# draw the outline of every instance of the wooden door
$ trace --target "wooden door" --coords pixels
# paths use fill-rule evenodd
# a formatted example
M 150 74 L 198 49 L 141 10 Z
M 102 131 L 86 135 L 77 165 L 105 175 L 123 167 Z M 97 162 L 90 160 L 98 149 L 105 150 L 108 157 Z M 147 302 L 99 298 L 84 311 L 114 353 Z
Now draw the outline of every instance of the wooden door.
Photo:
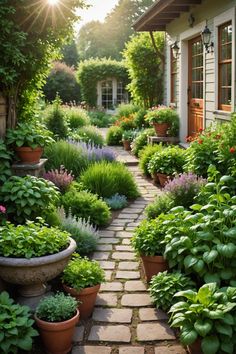
M 203 88 L 204 84 L 203 77 L 203 45 L 202 40 L 200 36 L 199 36 L 189 41 L 188 51 L 189 55 L 188 92 L 188 134 L 193 137 L 203 126 Z

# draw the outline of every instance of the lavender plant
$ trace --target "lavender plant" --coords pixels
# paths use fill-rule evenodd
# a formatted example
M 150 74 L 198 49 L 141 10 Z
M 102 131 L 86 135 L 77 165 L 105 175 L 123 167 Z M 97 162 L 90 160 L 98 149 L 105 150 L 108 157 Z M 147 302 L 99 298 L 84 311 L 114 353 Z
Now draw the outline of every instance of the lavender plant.
M 97 146 L 91 143 L 87 143 L 80 141 L 78 142 L 74 140 L 69 140 L 69 143 L 74 145 L 83 151 L 84 154 L 90 162 L 95 162 L 104 160 L 109 161 L 113 161 L 116 159 L 116 155 L 114 151 L 111 148 L 107 147 L 103 147 Z
M 52 182 L 59 188 L 62 193 L 63 193 L 68 189 L 69 185 L 73 182 L 74 178 L 71 171 L 69 173 L 62 164 L 59 169 L 51 170 L 46 173 L 44 173 L 43 178 Z
M 201 187 L 205 185 L 207 181 L 201 177 L 199 177 L 196 175 L 192 173 L 182 173 L 184 174 L 177 175 L 174 179 L 169 181 L 165 186 L 163 191 L 168 194 L 168 195 L 173 201 L 174 205 L 180 205 L 186 207 L 184 208 L 189 208 L 194 202 L 194 198 L 198 193 L 200 191 Z
M 109 207 L 113 210 L 116 210 L 124 208 L 128 204 L 127 199 L 128 198 L 124 195 L 119 195 L 117 192 L 116 194 L 109 198 L 104 198 L 104 200 Z

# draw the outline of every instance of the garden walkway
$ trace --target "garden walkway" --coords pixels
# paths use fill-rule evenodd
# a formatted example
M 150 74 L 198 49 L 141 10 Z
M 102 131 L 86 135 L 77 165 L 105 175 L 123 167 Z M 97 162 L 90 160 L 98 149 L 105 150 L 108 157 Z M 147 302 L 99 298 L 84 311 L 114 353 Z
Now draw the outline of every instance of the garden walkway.
M 94 259 L 98 260 L 105 271 L 107 282 L 101 286 L 95 309 L 91 319 L 80 324 L 76 329 L 72 354 L 185 354 L 185 350 L 179 345 L 173 332 L 167 324 L 167 316 L 160 310 L 156 310 L 151 302 L 140 264 L 130 244 L 130 240 L 134 229 L 144 217 L 143 211 L 147 204 L 151 202 L 160 191 L 143 177 L 137 165 L 137 160 L 121 148 L 115 148 L 119 160 L 126 163 L 134 175 L 141 193 L 140 197 L 121 212 L 106 229 L 100 231 L 99 247 L 94 254 Z

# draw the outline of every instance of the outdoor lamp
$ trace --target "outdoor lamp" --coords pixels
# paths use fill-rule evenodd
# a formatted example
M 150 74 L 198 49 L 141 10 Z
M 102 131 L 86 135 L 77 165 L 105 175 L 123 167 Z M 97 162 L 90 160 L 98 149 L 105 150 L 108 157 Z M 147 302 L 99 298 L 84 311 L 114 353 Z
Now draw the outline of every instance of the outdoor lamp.
M 172 46 L 171 46 L 174 58 L 177 59 L 179 55 L 179 51 L 180 49 L 176 40 Z
M 211 48 L 211 52 L 213 51 L 214 45 L 214 44 L 211 40 L 211 33 L 210 29 L 206 25 L 204 29 L 201 33 L 202 40 L 205 47 L 207 53 L 209 53 L 210 52 L 209 48 Z

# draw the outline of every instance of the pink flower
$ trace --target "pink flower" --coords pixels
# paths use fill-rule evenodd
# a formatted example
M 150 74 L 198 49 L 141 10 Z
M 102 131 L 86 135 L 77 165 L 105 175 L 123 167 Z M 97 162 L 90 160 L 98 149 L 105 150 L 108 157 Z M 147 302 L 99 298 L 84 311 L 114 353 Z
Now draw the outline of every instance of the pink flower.
M 0 213 L 1 213 L 5 214 L 6 212 L 6 208 L 4 206 L 0 205 Z

